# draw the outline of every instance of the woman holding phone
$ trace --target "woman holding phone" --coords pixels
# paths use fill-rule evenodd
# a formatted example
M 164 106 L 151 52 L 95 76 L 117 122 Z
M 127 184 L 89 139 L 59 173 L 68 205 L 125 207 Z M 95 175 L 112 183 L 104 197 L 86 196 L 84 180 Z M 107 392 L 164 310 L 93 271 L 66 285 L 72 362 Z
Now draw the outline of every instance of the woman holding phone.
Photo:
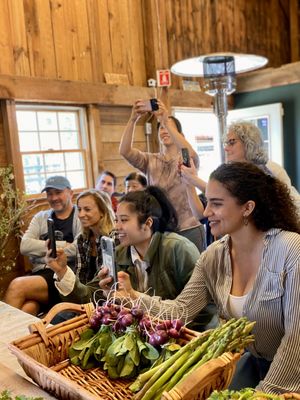
M 84 284 L 92 280 L 102 264 L 101 237 L 110 235 L 114 228 L 114 214 L 112 210 L 109 196 L 105 193 L 94 189 L 90 189 L 79 194 L 77 198 L 78 217 L 82 226 L 82 232 L 77 239 L 77 246 L 75 270 L 75 274 L 67 265 L 67 260 L 65 254 L 62 250 L 57 249 L 57 258 L 51 258 L 51 250 L 48 251 L 47 264 L 55 273 L 54 277 L 56 287 L 63 276 L 67 280 L 75 280 L 76 277 Z
M 146 175 L 148 180 L 148 184 L 158 186 L 162 188 L 167 192 L 171 202 L 178 215 L 179 229 L 178 233 L 195 243 L 200 252 L 204 250 L 205 246 L 205 238 L 204 229 L 199 220 L 194 217 L 189 204 L 186 192 L 186 185 L 182 180 L 178 168 L 178 164 L 182 162 L 182 157 L 181 152 L 183 148 L 188 150 L 189 155 L 197 167 L 199 163 L 199 159 L 197 154 L 185 138 L 182 132 L 182 128 L 180 122 L 172 116 L 169 116 L 165 106 L 159 99 L 157 102 L 159 109 L 153 112 L 158 121 L 158 134 L 161 150 L 159 153 L 155 153 L 143 152 L 133 146 L 133 140 L 135 128 L 138 121 L 141 117 L 151 110 L 147 105 L 147 101 L 137 100 L 133 106 L 131 115 L 120 142 L 120 154 L 133 166 L 138 169 Z
M 191 275 L 195 264 L 200 255 L 199 251 L 192 242 L 176 233 L 177 227 L 177 216 L 175 211 L 167 197 L 161 189 L 151 186 L 143 191 L 137 191 L 126 194 L 119 202 L 116 215 L 116 231 L 120 244 L 116 249 L 116 259 L 118 271 L 124 271 L 129 275 L 132 286 L 137 290 L 166 299 L 174 299 L 181 291 Z M 49 261 L 50 268 L 55 267 L 61 281 L 56 284 L 59 291 L 61 287 L 62 300 L 78 303 L 89 302 L 95 294 L 96 298 L 103 298 L 103 292 L 107 294 L 112 287 L 112 278 L 106 265 L 102 268 L 92 281 L 85 284 L 73 275 L 73 281 L 68 278 L 73 272 L 68 268 L 68 277 L 65 270 L 65 264 L 60 268 L 62 264 L 59 253 L 56 261 Z M 202 329 L 204 325 L 210 321 L 212 317 L 211 313 L 202 313 L 202 326 L 197 325 L 197 329 Z

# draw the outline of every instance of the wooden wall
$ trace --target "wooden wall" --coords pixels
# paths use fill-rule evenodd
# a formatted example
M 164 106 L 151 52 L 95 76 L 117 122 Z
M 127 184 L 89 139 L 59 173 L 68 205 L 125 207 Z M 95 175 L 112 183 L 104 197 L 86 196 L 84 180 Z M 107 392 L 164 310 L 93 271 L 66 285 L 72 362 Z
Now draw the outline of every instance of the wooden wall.
M 119 141 L 130 113 L 130 107 L 135 99 L 153 97 L 154 91 L 146 88 L 148 79 L 154 77 L 157 69 L 168 68 L 176 61 L 206 53 L 227 51 L 259 54 L 268 57 L 270 68 L 291 62 L 289 4 L 293 4 L 293 11 L 297 8 L 296 0 L 98 0 L 0 0 L 0 101 L 3 105 L 6 100 L 50 104 L 79 104 L 86 107 L 91 141 L 94 178 L 101 169 L 110 169 L 118 175 L 118 190 L 122 190 L 124 177 L 133 169 L 118 154 Z M 163 93 L 169 106 L 211 108 L 212 98 L 201 93 L 181 91 L 181 78 L 173 76 L 172 88 Z M 11 161 L 11 144 L 6 139 L 13 123 L 13 113 L 9 114 L 11 124 L 7 125 L 2 106 L 0 114 L 0 166 L 7 166 Z M 128 79 L 129 86 L 105 85 L 105 73 L 124 74 Z M 143 120 L 137 126 L 135 145 L 144 151 L 147 147 Z M 157 150 L 157 139 L 152 135 L 150 140 L 151 151 Z M 11 274 L 0 287 L 5 287 L 13 275 Z M 42 207 L 48 206 L 43 202 Z
M 269 58 L 269 66 L 274 67 L 291 62 L 289 0 L 95 0 L 0 0 L 0 31 L 1 43 L 0 74 L 18 76 L 37 77 L 92 82 L 104 82 L 104 73 L 127 74 L 130 85 L 145 86 L 148 78 L 155 77 L 156 68 L 169 68 L 174 62 L 185 58 L 213 52 L 229 51 L 260 54 Z M 179 87 L 181 81 L 174 76 L 174 85 Z

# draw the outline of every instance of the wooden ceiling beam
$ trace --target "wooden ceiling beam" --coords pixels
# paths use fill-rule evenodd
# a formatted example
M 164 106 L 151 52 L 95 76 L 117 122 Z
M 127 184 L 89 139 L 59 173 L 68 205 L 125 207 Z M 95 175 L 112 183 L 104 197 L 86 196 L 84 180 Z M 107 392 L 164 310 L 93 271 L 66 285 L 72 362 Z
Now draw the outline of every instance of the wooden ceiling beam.
M 279 86 L 287 85 L 291 84 L 300 83 L 300 61 L 293 63 L 284 65 L 279 68 L 269 68 L 252 72 L 246 74 L 238 75 L 237 80 L 237 93 L 254 91 Z
M 79 104 L 88 104 L 130 106 L 137 98 L 149 98 L 153 97 L 153 88 L 134 86 L 112 85 L 100 83 L 94 83 L 73 81 L 42 79 L 44 78 L 15 77 L 4 75 L 0 75 L 0 99 L 8 99 L 18 101 L 52 103 Z M 211 108 L 211 97 L 203 93 L 173 89 L 168 89 L 168 101 L 171 106 L 203 108 Z

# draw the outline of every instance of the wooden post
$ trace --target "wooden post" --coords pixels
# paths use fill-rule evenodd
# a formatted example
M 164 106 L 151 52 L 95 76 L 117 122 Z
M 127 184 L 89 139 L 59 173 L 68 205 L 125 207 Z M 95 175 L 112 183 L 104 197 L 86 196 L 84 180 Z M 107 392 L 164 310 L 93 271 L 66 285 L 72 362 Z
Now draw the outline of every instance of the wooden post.
M 101 131 L 100 112 L 99 107 L 93 105 L 89 105 L 87 109 L 87 113 L 89 133 L 90 150 L 91 160 L 91 165 L 93 182 L 89 182 L 88 185 L 90 187 L 95 187 L 97 176 L 98 178 L 99 171 L 103 169 L 103 145 Z
M 23 192 L 25 188 L 23 174 L 22 172 L 23 170 L 22 160 L 20 156 L 19 149 L 19 143 L 17 123 L 16 116 L 16 111 L 15 102 L 12 100 L 8 100 L 1 102 L 1 110 L 3 117 L 3 123 L 5 142 L 7 157 L 8 164 L 13 165 L 15 178 L 15 186 Z

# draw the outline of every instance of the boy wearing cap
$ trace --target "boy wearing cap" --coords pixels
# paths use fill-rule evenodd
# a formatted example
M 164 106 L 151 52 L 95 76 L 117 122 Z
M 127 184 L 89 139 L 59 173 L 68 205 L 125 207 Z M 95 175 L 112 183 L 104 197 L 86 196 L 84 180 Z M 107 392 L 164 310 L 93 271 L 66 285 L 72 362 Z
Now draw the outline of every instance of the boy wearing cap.
M 18 277 L 11 282 L 6 292 L 4 300 L 5 302 L 30 314 L 37 315 L 40 310 L 40 305 L 44 304 L 50 307 L 61 300 L 54 284 L 52 270 L 47 267 L 45 261 L 46 249 L 45 242 L 48 238 L 47 218 L 52 218 L 54 222 L 56 241 L 57 247 L 63 247 L 68 257 L 68 262 L 72 264 L 75 260 L 76 248 L 74 240 L 81 230 L 81 225 L 77 213 L 77 208 L 72 203 L 72 192 L 70 183 L 67 178 L 60 176 L 53 176 L 48 178 L 42 192 L 46 192 L 47 200 L 51 208 L 48 210 L 38 212 L 33 218 L 21 241 L 20 252 L 24 255 L 28 256 L 32 265 L 32 272 L 30 276 Z

